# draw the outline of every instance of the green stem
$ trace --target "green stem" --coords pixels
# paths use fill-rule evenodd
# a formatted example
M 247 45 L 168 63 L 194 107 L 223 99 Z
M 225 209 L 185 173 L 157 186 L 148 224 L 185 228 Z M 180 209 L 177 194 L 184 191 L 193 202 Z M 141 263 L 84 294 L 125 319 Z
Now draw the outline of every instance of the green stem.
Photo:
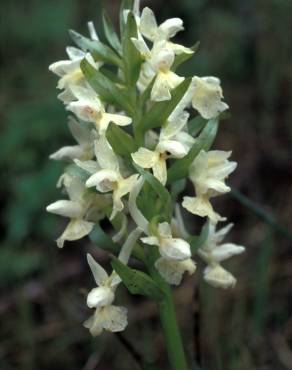
M 157 252 L 153 247 L 149 247 L 149 253 L 147 257 L 147 262 L 148 270 L 152 278 L 158 283 L 160 287 L 165 293 L 165 298 L 161 301 L 157 303 L 161 323 L 167 352 L 170 364 L 170 370 L 188 370 L 188 367 L 186 359 L 181 336 L 177 321 L 176 313 L 171 290 L 168 285 L 159 274 L 154 266 L 154 263 L 157 257 Z

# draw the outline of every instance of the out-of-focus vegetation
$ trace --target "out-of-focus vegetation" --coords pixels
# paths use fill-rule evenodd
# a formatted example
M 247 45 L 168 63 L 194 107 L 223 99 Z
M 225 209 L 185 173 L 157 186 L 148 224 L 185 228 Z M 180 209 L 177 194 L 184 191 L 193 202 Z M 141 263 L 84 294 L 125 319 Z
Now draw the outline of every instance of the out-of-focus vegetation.
M 87 20 L 95 20 L 99 29 L 101 1 L 61 0 L 31 0 L 23 1 L 10 0 L 2 7 L 0 27 L 1 59 L 0 125 L 1 209 L 0 285 L 1 289 L 0 311 L 1 319 L 0 368 L 4 370 L 113 369 L 139 369 L 117 336 L 108 335 L 92 340 L 80 323 L 90 314 L 85 307 L 85 287 L 90 288 L 93 283 L 84 260 L 85 251 L 90 249 L 101 259 L 107 258 L 86 240 L 68 245 L 61 251 L 57 251 L 53 240 L 63 228 L 63 220 L 45 213 L 45 206 L 60 196 L 54 187 L 63 166 L 48 160 L 49 154 L 71 140 L 66 125 L 66 112 L 56 98 L 56 79 L 46 68 L 51 62 L 65 58 L 64 47 L 71 43 L 67 31 L 70 27 L 83 32 Z M 291 231 L 292 201 L 292 104 L 291 24 L 292 0 L 231 0 L 213 1 L 201 0 L 157 1 L 142 2 L 155 9 L 161 20 L 178 15 L 185 20 L 186 31 L 178 36 L 178 40 L 189 45 L 200 39 L 201 45 L 196 57 L 184 67 L 189 74 L 214 75 L 222 78 L 226 101 L 231 105 L 232 118 L 224 122 L 215 146 L 220 149 L 233 151 L 233 159 L 239 162 L 239 168 L 230 180 L 234 186 L 277 218 L 279 224 Z M 247 246 L 247 252 L 230 267 L 238 278 L 238 286 L 232 291 L 219 291 L 198 283 L 199 279 L 189 279 L 175 292 L 179 316 L 189 356 L 198 358 L 199 346 L 202 369 L 214 370 L 292 369 L 291 241 L 280 235 L 231 196 L 227 195 L 217 203 L 218 209 L 235 223 L 233 241 Z M 121 298 L 130 308 L 130 324 L 124 335 L 150 360 L 157 359 L 163 369 L 164 357 L 163 343 L 154 305 L 129 297 L 121 291 Z M 105 1 L 105 5 L 112 17 L 117 18 L 119 1 Z M 192 329 L 190 322 L 198 323 Z M 190 227 L 194 220 L 188 219 Z

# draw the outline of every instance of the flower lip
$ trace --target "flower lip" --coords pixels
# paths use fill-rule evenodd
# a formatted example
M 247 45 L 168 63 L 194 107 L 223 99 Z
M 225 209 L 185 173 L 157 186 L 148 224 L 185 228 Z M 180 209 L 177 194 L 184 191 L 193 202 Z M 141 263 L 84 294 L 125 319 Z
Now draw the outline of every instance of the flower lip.
M 113 302 L 115 296 L 113 292 L 109 287 L 102 286 L 93 289 L 90 291 L 87 297 L 87 305 L 89 308 L 102 307 L 109 305 Z

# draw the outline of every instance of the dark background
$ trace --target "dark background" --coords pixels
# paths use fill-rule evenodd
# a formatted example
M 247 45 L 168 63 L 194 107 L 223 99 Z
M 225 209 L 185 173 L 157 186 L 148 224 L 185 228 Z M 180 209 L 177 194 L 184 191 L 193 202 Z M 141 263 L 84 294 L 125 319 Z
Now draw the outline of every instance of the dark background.
M 66 113 L 56 96 L 56 78 L 46 69 L 50 63 L 65 58 L 64 48 L 71 43 L 67 32 L 69 28 L 85 33 L 87 20 L 94 20 L 99 29 L 101 5 L 100 1 L 62 0 L 8 0 L 1 8 L 0 34 L 1 52 L 0 130 L 1 202 L 0 297 L 0 369 L 7 370 L 85 370 L 138 369 L 131 356 L 115 335 L 109 333 L 93 340 L 81 324 L 90 313 L 85 304 L 86 291 L 93 287 L 93 281 L 85 262 L 85 251 L 92 251 L 106 266 L 109 260 L 85 239 L 76 243 L 68 243 L 62 251 L 57 250 L 54 240 L 64 228 L 66 220 L 46 213 L 45 206 L 61 196 L 54 186 L 64 164 L 48 161 L 48 155 L 64 144 L 72 143 L 66 124 Z M 229 183 L 246 195 L 267 214 L 273 214 L 279 225 L 291 231 L 292 184 L 291 180 L 292 128 L 291 87 L 292 77 L 291 50 L 292 0 L 230 0 L 222 1 L 201 0 L 143 1 L 155 11 L 160 22 L 169 17 L 179 16 L 185 21 L 186 32 L 178 35 L 177 41 L 190 45 L 200 39 L 201 44 L 197 55 L 183 69 L 184 74 L 204 76 L 213 75 L 221 77 L 226 100 L 230 106 L 232 117 L 222 123 L 215 145 L 216 149 L 233 150 L 233 158 L 240 164 Z M 189 358 L 194 357 L 194 322 L 199 323 L 201 353 L 203 369 L 216 370 L 269 370 L 292 369 L 292 334 L 291 297 L 292 279 L 291 240 L 279 233 L 229 194 L 215 202 L 219 212 L 236 223 L 229 240 L 246 246 L 246 253 L 225 264 L 238 278 L 236 289 L 228 291 L 214 290 L 201 281 L 201 264 L 195 277 L 187 278 L 175 292 L 180 324 Z M 131 297 L 121 288 L 119 300 L 130 308 L 130 324 L 124 334 L 150 361 L 157 360 L 162 368 L 167 368 L 162 338 L 155 307 L 152 303 Z M 105 6 L 113 19 L 117 21 L 119 1 L 105 1 Z M 190 218 L 188 222 L 191 227 L 194 219 Z

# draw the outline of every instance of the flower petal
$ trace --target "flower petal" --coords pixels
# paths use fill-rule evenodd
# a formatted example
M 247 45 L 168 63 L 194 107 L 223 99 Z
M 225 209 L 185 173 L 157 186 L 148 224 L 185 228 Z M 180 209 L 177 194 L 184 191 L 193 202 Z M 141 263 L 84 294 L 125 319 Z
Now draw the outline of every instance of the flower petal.
M 157 147 L 157 150 L 161 153 L 166 153 L 168 152 L 172 154 L 174 158 L 181 158 L 185 156 L 188 152 L 183 144 L 182 145 L 179 141 L 173 140 L 164 140 L 160 141 Z
M 95 281 L 97 285 L 98 286 L 99 286 L 103 285 L 108 278 L 108 274 L 107 273 L 100 264 L 95 261 L 92 256 L 88 253 L 87 256 L 87 261 L 89 265 L 93 275 Z
M 106 306 L 103 310 L 103 316 L 102 314 L 103 322 L 103 326 L 105 330 L 112 332 L 119 332 L 124 330 L 128 324 L 127 315 L 127 310 L 125 307 L 121 307 L 110 305 L 112 306 Z
M 187 259 L 183 261 L 175 261 L 166 259 L 162 257 L 155 262 L 155 266 L 158 271 L 163 278 L 170 284 L 175 285 L 179 285 L 181 282 L 184 273 L 187 272 L 191 275 L 196 271 L 196 266 L 193 260 L 189 259 Z
M 157 152 L 153 151 L 150 150 L 143 147 L 141 147 L 136 152 L 131 154 L 133 161 L 138 165 L 143 168 L 152 168 L 158 160 L 159 159 L 159 155 Z
M 218 262 L 224 261 L 225 260 L 235 255 L 237 255 L 243 253 L 245 250 L 246 249 L 242 246 L 231 243 L 226 243 L 224 244 L 223 244 L 214 249 L 211 253 L 212 257 Z
M 167 259 L 173 260 L 182 261 L 191 257 L 190 245 L 185 241 L 183 239 L 177 238 L 164 238 L 160 243 L 160 247 L 159 249 L 161 256 Z
M 145 7 L 142 12 L 140 20 L 140 31 L 144 37 L 145 37 L 151 41 L 154 41 L 157 35 L 158 28 L 155 16 L 153 12 L 150 8 L 146 7 Z
M 176 33 L 184 29 L 183 25 L 183 21 L 179 18 L 172 18 L 163 22 L 159 27 L 159 31 L 161 31 L 165 39 L 167 39 L 171 38 L 176 35 Z
M 114 187 L 114 183 L 115 183 L 119 180 L 120 176 L 116 171 L 103 169 L 99 171 L 91 176 L 86 182 L 86 187 L 91 187 L 95 186 L 99 192 L 105 192 L 112 191 Z
M 153 169 L 153 173 L 156 178 L 164 185 L 166 184 L 167 180 L 167 170 L 166 161 L 165 159 L 160 157 L 158 161 L 154 164 Z
M 97 140 L 96 140 L 94 144 L 95 154 L 98 162 L 101 167 L 101 168 L 116 171 L 116 173 L 119 169 L 119 165 L 118 160 L 114 152 L 107 141 L 105 137 L 106 136 L 102 136 Z
M 129 117 L 124 115 L 119 114 L 115 114 L 105 113 L 103 115 L 108 122 L 112 122 L 116 124 L 117 125 L 122 126 L 126 126 L 132 123 L 132 118 Z
M 69 117 L 68 123 L 69 129 L 72 135 L 78 143 L 82 146 L 86 146 L 90 143 L 91 139 L 91 132 L 88 128 L 84 123 L 82 124 L 72 117 Z
M 69 146 L 63 147 L 57 151 L 53 153 L 49 156 L 50 159 L 57 160 L 67 160 L 65 161 L 71 160 L 82 157 L 83 153 L 83 149 L 78 145 L 74 146 Z
M 233 275 L 219 265 L 215 265 L 217 266 L 208 266 L 204 271 L 204 278 L 206 282 L 213 286 L 217 288 L 217 287 L 225 289 L 232 287 L 234 287 L 236 283 L 236 280 Z
M 219 214 L 214 211 L 211 204 L 208 199 L 203 198 L 199 197 L 192 197 L 184 196 L 182 206 L 187 209 L 190 213 L 197 215 L 201 217 L 209 217 L 210 221 L 215 224 L 219 221 L 223 221 L 227 219 L 222 217 Z
M 80 239 L 85 236 L 89 234 L 92 230 L 94 226 L 94 223 L 78 219 L 74 219 L 69 222 L 69 223 L 63 233 L 57 240 L 57 244 L 59 248 L 62 248 L 66 240 L 72 241 Z
M 59 200 L 47 206 L 46 210 L 51 213 L 70 218 L 79 218 L 83 211 L 83 208 L 80 203 L 74 201 L 66 200 Z
M 145 237 L 141 238 L 141 241 L 146 244 L 150 245 L 154 245 L 158 246 L 159 245 L 159 241 L 157 237 L 153 236 L 148 236 L 150 237 Z
M 223 99 L 222 89 L 219 83 L 215 83 L 216 80 L 212 78 L 205 79 L 197 77 L 193 77 L 193 83 L 195 87 L 192 102 L 193 107 L 198 110 L 202 117 L 206 119 L 210 119 L 215 117 L 228 108 L 227 104 L 221 101 L 222 97 Z
M 112 290 L 108 287 L 102 287 L 104 286 L 96 288 L 95 288 L 90 291 L 87 297 L 87 306 L 90 308 L 98 307 L 102 307 L 110 305 L 113 301 L 115 297 L 115 296 Z

